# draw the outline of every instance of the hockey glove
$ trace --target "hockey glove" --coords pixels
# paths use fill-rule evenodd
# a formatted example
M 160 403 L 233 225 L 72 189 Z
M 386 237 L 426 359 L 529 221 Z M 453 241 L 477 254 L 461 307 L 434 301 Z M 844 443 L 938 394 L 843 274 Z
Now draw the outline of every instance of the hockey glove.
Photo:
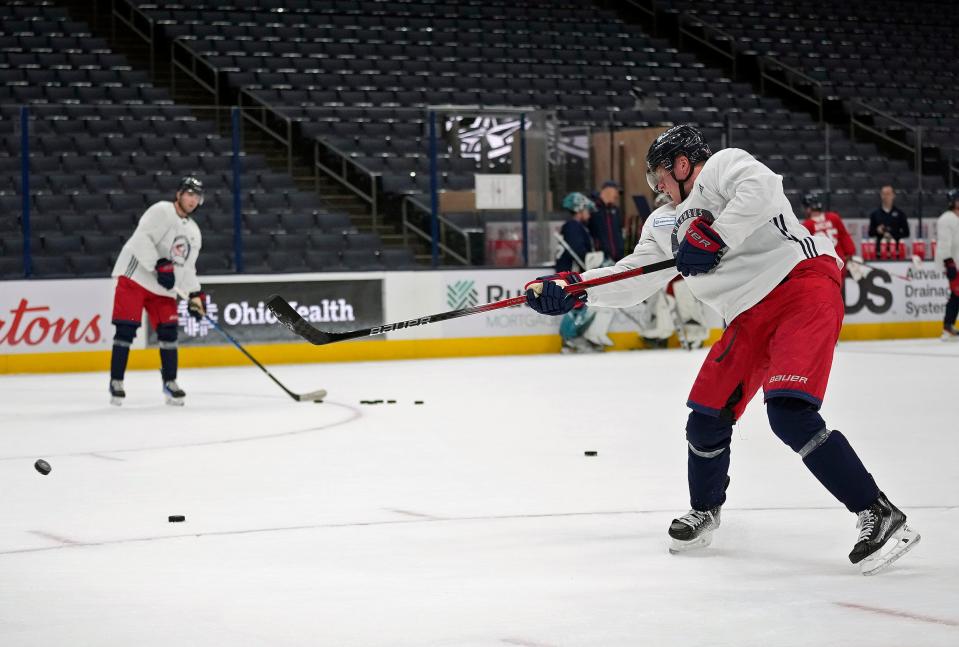
M 585 303 L 587 298 L 585 291 L 578 294 L 570 294 L 564 291 L 565 286 L 581 282 L 582 278 L 580 274 L 573 272 L 561 272 L 561 273 L 540 277 L 525 285 L 527 305 L 540 314 L 555 315 L 566 314 L 579 304 Z
M 162 287 L 168 290 L 173 290 L 175 282 L 174 265 L 172 261 L 168 259 L 159 259 L 156 264 L 157 281 Z
M 698 216 L 689 226 L 676 254 L 676 267 L 683 276 L 697 275 L 707 273 L 716 267 L 728 248 L 722 239 L 706 220 Z
M 862 258 L 858 256 L 850 256 L 846 262 L 846 267 L 850 276 L 854 281 L 858 282 L 864 278 L 868 274 L 869 269 L 865 264 Z
M 194 319 L 198 321 L 202 320 L 206 313 L 205 307 L 206 297 L 205 293 L 201 291 L 190 292 L 187 306 L 188 312 Z
M 951 258 L 945 260 L 945 271 L 947 279 L 951 282 L 956 279 L 957 275 L 957 269 L 955 261 Z

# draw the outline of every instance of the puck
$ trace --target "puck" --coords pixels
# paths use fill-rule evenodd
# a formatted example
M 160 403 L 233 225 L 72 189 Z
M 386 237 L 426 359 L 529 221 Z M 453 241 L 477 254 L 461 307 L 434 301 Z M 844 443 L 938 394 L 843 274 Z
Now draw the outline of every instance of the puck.
M 584 452 L 585 456 L 597 456 L 598 454 L 598 452 L 597 451 L 593 451 L 589 450 L 591 451 L 586 451 Z
M 183 515 L 172 515 L 168 517 L 168 521 L 172 523 L 179 522 L 184 522 L 185 520 L 185 516 Z
M 46 475 L 50 473 L 52 468 L 48 462 L 42 459 L 38 459 L 35 463 L 34 466 L 37 471 L 43 475 Z
M 395 404 L 396 402 L 396 400 L 387 400 L 387 404 Z
M 413 401 L 415 405 L 420 405 L 424 404 L 424 401 L 420 400 Z

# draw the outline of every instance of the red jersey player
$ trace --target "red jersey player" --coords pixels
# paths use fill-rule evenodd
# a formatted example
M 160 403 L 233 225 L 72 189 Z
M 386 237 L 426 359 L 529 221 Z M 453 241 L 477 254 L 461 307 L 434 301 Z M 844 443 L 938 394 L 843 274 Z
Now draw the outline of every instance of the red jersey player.
M 854 280 L 859 280 L 865 273 L 865 267 L 862 259 L 855 255 L 856 249 L 855 244 L 838 213 L 824 210 L 822 198 L 818 193 L 808 193 L 803 196 L 802 201 L 806 218 L 801 222 L 809 232 L 814 235 L 819 234 L 827 237 L 832 242 L 837 253 L 846 263 L 846 268 Z

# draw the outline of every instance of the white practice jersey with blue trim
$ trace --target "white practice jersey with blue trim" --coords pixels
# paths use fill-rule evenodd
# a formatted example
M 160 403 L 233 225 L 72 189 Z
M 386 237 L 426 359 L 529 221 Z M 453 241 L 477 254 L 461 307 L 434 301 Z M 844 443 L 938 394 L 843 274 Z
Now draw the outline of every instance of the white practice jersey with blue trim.
M 157 282 L 155 267 L 158 260 L 162 258 L 170 259 L 174 265 L 175 287 L 187 293 L 199 291 L 200 285 L 196 272 L 196 260 L 201 247 L 201 235 L 198 225 L 191 217 L 181 218 L 170 201 L 160 201 L 149 207 L 141 217 L 134 232 L 124 245 L 112 271 L 112 277 L 126 276 L 155 294 L 173 297 L 177 296 L 175 290 L 167 290 Z
M 745 151 L 733 148 L 719 151 L 705 162 L 686 200 L 678 205 L 664 205 L 649 215 L 634 251 L 613 266 L 594 269 L 581 274 L 585 280 L 613 274 L 674 257 L 690 223 L 699 215 L 714 219 L 712 226 L 729 248 L 716 268 L 709 273 L 686 277 L 689 289 L 695 296 L 718 312 L 727 323 L 765 297 L 801 261 L 823 255 L 833 256 L 839 267 L 843 265 L 829 239 L 821 235 L 813 235 L 798 221 L 782 188 L 782 178 Z M 589 306 L 626 307 L 641 302 L 663 287 L 677 274 L 673 271 L 662 271 L 588 289 Z

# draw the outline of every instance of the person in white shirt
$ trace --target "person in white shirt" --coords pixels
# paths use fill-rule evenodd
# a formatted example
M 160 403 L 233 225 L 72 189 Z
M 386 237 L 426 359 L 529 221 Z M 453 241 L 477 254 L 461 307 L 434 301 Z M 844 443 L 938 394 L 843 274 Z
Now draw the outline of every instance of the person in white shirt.
M 167 404 L 183 405 L 185 394 L 176 382 L 178 363 L 177 343 L 178 321 L 176 291 L 189 294 L 188 312 L 199 320 L 205 313 L 205 297 L 196 274 L 196 260 L 201 247 L 200 231 L 192 215 L 203 202 L 203 185 L 197 177 L 188 176 L 181 179 L 174 201 L 159 201 L 145 211 L 132 235 L 123 246 L 111 274 L 117 278 L 112 316 L 115 332 L 112 351 L 110 388 L 111 404 L 120 405 L 126 396 L 123 382 L 130 348 L 145 310 L 157 335 L 161 365 L 162 388 Z
M 761 386 L 772 431 L 800 455 L 804 464 L 835 498 L 857 515 L 860 532 L 849 557 L 866 575 L 881 571 L 917 543 L 920 536 L 906 525 L 906 516 L 887 500 L 842 433 L 829 429 L 819 414 L 844 313 L 840 285 L 842 264 L 828 238 L 811 234 L 798 221 L 782 189 L 782 179 L 744 150 L 726 149 L 713 154 L 698 129 L 685 123 L 666 130 L 652 144 L 647 155 L 647 178 L 654 191 L 668 194 L 676 207 L 662 206 L 651 214 L 634 252 L 612 267 L 543 277 L 527 285 L 527 304 L 543 314 L 560 314 L 584 299 L 591 306 L 625 307 L 639 302 L 669 282 L 676 274 L 664 271 L 609 283 L 572 295 L 562 289 L 567 285 L 674 258 L 693 295 L 715 309 L 729 325 L 720 340 L 711 347 L 687 399 L 690 412 L 686 429 L 691 510 L 670 524 L 671 552 L 681 552 L 708 546 L 726 498 L 732 427 Z
M 956 259 L 959 259 L 959 203 L 959 190 L 953 189 L 947 193 L 947 210 L 942 213 L 937 221 L 937 237 L 936 260 L 943 263 L 945 275 L 949 283 L 949 296 L 945 310 L 941 339 L 945 341 L 952 341 L 959 340 L 959 331 L 954 327 L 959 311 L 959 274 L 957 274 Z

